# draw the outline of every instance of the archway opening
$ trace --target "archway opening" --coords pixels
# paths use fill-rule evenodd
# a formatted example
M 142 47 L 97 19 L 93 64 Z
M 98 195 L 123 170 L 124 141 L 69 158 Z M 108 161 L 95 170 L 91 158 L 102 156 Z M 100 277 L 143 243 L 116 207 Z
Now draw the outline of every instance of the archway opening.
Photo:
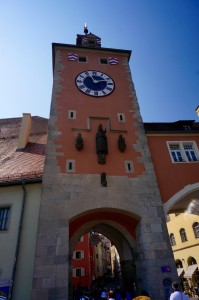
M 70 255 L 71 259 L 70 266 L 70 275 L 69 275 L 71 286 L 70 294 L 73 294 L 78 288 L 83 287 L 85 291 L 93 292 L 104 287 L 107 289 L 116 289 L 118 286 L 127 288 L 131 293 L 134 285 L 132 284 L 137 282 L 136 273 L 136 246 L 135 233 L 139 218 L 135 215 L 125 212 L 117 210 L 112 210 L 108 209 L 103 211 L 99 209 L 87 212 L 77 216 L 70 220 Z

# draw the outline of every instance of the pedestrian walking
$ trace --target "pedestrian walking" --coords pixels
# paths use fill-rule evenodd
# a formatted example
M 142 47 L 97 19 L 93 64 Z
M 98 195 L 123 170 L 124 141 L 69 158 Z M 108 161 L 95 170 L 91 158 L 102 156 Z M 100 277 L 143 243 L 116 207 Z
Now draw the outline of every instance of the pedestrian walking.
M 107 294 L 105 290 L 104 289 L 101 293 L 101 300 L 107 299 Z
M 115 300 L 115 298 L 114 291 L 112 290 L 110 290 L 108 294 L 108 299 L 111 300 Z
M 172 285 L 173 291 L 174 291 L 170 296 L 170 300 L 189 300 L 188 296 L 184 294 L 184 293 L 179 290 L 179 287 L 177 282 L 173 282 Z

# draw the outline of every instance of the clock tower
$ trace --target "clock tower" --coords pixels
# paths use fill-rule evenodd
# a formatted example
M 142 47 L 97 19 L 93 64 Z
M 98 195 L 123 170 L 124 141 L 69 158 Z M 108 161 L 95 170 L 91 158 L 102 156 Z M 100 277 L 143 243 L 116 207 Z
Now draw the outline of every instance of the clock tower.
M 53 299 L 72 299 L 72 270 L 71 260 L 74 249 L 77 242 L 83 234 L 94 230 L 108 237 L 118 250 L 120 257 L 123 284 L 130 286 L 135 282 L 139 289 L 146 289 L 153 300 L 165 299 L 165 292 L 164 287 L 171 281 L 177 278 L 177 274 L 168 236 L 163 208 L 152 162 L 147 143 L 142 120 L 129 66 L 131 51 L 119 49 L 105 48 L 101 46 L 101 38 L 89 32 L 86 25 L 83 34 L 77 34 L 76 45 L 54 43 L 52 47 L 53 53 L 53 86 L 46 157 L 43 179 L 43 184 L 35 260 L 32 299 L 48 300 Z

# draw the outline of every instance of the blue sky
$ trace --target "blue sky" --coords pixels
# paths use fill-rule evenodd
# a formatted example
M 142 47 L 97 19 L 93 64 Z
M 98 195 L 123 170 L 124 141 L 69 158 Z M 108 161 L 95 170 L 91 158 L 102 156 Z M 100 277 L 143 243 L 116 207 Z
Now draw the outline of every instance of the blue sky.
M 87 0 L 42 0 L 14 0 L 5 1 L 0 0 L 0 101 L 1 105 L 0 118 L 21 117 L 23 112 L 28 112 L 35 116 L 49 117 L 52 87 L 52 42 L 58 43 L 75 44 L 77 33 L 83 34 L 84 23 L 87 23 L 89 31 L 101 37 L 103 47 L 132 50 L 130 65 L 142 117 L 144 122 L 169 122 L 190 119 L 199 121 L 195 109 L 199 104 L 199 0 L 103 0 L 99 1 Z

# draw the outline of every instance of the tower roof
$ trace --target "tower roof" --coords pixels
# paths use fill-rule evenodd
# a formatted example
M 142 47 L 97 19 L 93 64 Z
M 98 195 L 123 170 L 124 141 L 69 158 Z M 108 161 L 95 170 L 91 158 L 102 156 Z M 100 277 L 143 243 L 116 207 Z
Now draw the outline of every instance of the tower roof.
M 79 46 L 84 46 L 88 47 L 97 48 L 101 47 L 101 38 L 95 35 L 90 32 L 91 33 L 88 33 L 88 29 L 86 23 L 84 27 L 84 33 L 86 34 L 77 34 L 76 41 L 76 45 Z

